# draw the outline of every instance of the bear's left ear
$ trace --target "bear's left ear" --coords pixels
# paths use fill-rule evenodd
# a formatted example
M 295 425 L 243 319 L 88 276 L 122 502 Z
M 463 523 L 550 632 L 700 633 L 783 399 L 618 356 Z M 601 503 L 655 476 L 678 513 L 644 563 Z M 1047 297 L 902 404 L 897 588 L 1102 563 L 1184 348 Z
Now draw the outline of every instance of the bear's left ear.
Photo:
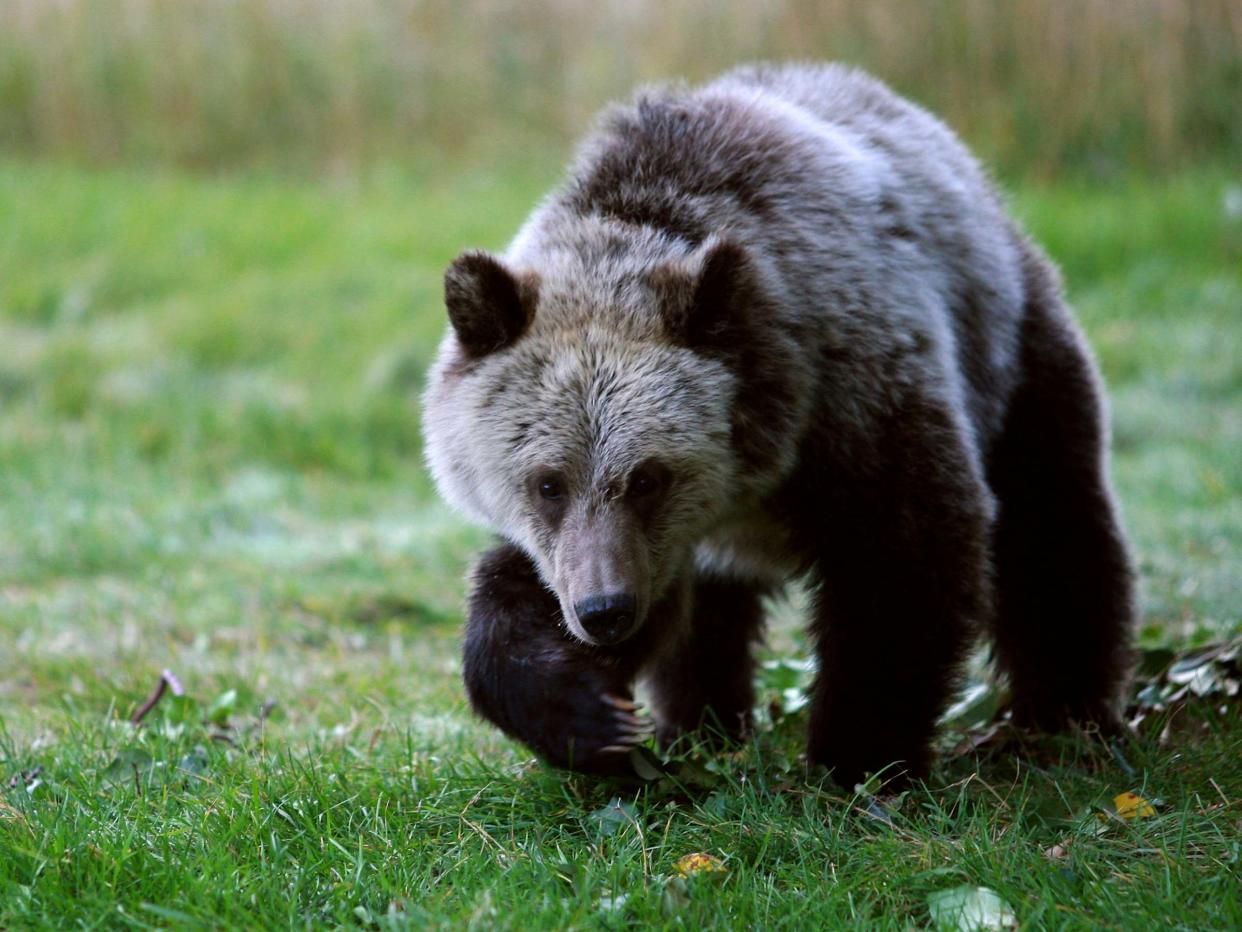
M 670 333 L 677 342 L 693 349 L 725 348 L 743 327 L 751 306 L 760 299 L 757 270 L 745 248 L 727 239 L 712 237 L 690 258 L 688 282 L 684 278 L 671 287 L 678 276 L 666 277 L 663 282 L 665 295 L 665 316 Z
M 500 261 L 485 252 L 472 251 L 461 254 L 446 270 L 444 280 L 445 303 L 450 321 L 465 352 L 472 357 L 481 357 L 508 346 L 524 332 L 533 314 L 533 285 L 518 281 Z

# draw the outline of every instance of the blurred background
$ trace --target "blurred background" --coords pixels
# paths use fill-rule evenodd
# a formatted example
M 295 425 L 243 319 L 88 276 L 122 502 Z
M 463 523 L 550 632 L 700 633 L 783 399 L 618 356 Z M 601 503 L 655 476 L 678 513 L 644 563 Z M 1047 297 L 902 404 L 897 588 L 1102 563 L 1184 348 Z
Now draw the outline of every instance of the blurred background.
M 1116 475 L 1143 576 L 1145 640 L 1201 641 L 1242 629 L 1242 8 L 1238 0 L 772 0 L 767 2 L 271 0 L 2 0 L 0 7 L 0 720 L 15 734 L 34 733 L 66 699 L 106 711 L 118 696 L 142 696 L 155 669 L 172 666 L 201 690 L 237 689 L 246 703 L 273 696 L 308 724 L 338 721 L 356 696 L 408 710 L 462 709 L 455 663 L 464 569 L 485 538 L 439 506 L 420 462 L 417 392 L 442 327 L 441 270 L 464 247 L 500 248 L 556 176 L 598 107 L 644 81 L 702 78 L 752 59 L 838 59 L 861 65 L 945 118 L 992 168 L 1017 213 L 1057 260 L 1109 380 L 1115 407 Z
M 6 0 L 0 37 L 0 144 L 12 153 L 207 169 L 265 166 L 346 173 L 392 160 L 419 164 L 453 158 L 557 153 L 584 128 L 598 107 L 640 83 L 672 78 L 703 79 L 739 61 L 770 58 L 843 59 L 863 66 L 943 116 L 991 163 L 1008 175 L 1051 177 L 1067 172 L 1105 176 L 1238 158 L 1242 149 L 1242 7 L 1234 0 L 756 0 L 737 2 L 440 0 Z
M 1112 175 L 1138 170 L 1171 170 L 1208 160 L 1238 160 L 1242 146 L 1242 7 L 1234 0 L 779 0 L 658 2 L 654 0 L 472 0 L 6 0 L 0 34 L 0 144 L 10 153 L 203 169 L 267 168 L 351 171 L 394 160 L 421 168 L 447 159 L 555 153 L 580 133 L 600 104 L 626 94 L 638 83 L 682 77 L 697 81 L 738 62 L 760 58 L 838 58 L 860 64 L 945 118 L 993 165 L 1012 176 Z

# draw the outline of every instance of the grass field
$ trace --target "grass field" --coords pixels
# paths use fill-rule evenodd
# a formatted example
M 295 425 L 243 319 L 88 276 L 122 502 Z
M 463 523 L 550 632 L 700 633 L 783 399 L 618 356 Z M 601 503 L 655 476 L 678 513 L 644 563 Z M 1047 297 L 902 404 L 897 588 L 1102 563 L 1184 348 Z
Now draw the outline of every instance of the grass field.
M 340 186 L 252 175 L 222 179 L 0 162 L 0 927 L 429 926 L 531 927 L 684 925 L 906 928 L 930 924 L 929 896 L 964 883 L 996 890 L 1026 928 L 1242 928 L 1242 723 L 1237 700 L 1192 703 L 1113 752 L 1075 738 L 949 756 L 925 787 L 877 805 L 805 776 L 796 760 L 800 716 L 780 714 L 743 754 L 677 763 L 675 776 L 644 785 L 605 784 L 550 772 L 466 712 L 457 657 L 464 569 L 485 540 L 438 504 L 420 463 L 417 394 L 441 324 L 440 270 L 461 246 L 502 246 L 554 171 L 388 174 Z M 1206 170 L 1156 182 L 1028 187 L 1014 193 L 1015 208 L 1060 263 L 1114 394 L 1116 480 L 1143 574 L 1144 644 L 1185 646 L 1242 633 L 1242 181 Z M 724 860 L 724 879 L 674 879 L 677 859 L 701 850 Z M 167 668 L 185 689 L 162 700 L 136 729 L 128 719 Z M 1108 815 L 1115 795 L 1129 790 L 1156 802 L 1155 815 L 1131 821 Z M 772 638 L 774 657 L 798 653 L 799 637 L 782 627 Z

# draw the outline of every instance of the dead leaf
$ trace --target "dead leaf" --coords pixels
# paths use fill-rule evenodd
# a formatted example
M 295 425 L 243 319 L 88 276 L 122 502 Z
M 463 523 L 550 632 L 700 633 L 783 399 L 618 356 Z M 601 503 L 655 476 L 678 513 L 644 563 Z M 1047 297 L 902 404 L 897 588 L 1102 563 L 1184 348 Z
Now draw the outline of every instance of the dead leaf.
M 1113 801 L 1117 815 L 1123 819 L 1132 820 L 1156 815 L 1156 811 L 1153 805 L 1146 799 L 1132 792 L 1126 792 L 1116 795 Z
M 726 874 L 728 870 L 720 859 L 708 853 L 696 852 L 682 857 L 675 862 L 674 869 L 681 877 L 687 878 L 698 875 L 707 874 Z

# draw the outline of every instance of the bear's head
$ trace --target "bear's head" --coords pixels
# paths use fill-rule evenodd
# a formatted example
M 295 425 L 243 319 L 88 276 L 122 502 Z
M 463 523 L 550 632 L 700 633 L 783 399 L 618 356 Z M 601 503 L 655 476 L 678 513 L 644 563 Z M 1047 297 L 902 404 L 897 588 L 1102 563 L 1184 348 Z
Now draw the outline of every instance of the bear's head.
M 742 248 L 717 238 L 658 262 L 634 263 L 635 244 L 604 243 L 596 252 L 542 249 L 529 267 L 474 251 L 454 260 L 444 279 L 450 328 L 431 373 L 423 410 L 428 462 L 446 500 L 523 548 L 534 560 L 547 586 L 557 595 L 569 630 L 585 643 L 618 644 L 640 629 L 653 603 L 676 594 L 676 582 L 688 579 L 695 545 L 733 504 L 748 457 L 737 443 L 739 378 L 732 360 L 745 351 L 745 319 L 756 303 L 754 265 Z

